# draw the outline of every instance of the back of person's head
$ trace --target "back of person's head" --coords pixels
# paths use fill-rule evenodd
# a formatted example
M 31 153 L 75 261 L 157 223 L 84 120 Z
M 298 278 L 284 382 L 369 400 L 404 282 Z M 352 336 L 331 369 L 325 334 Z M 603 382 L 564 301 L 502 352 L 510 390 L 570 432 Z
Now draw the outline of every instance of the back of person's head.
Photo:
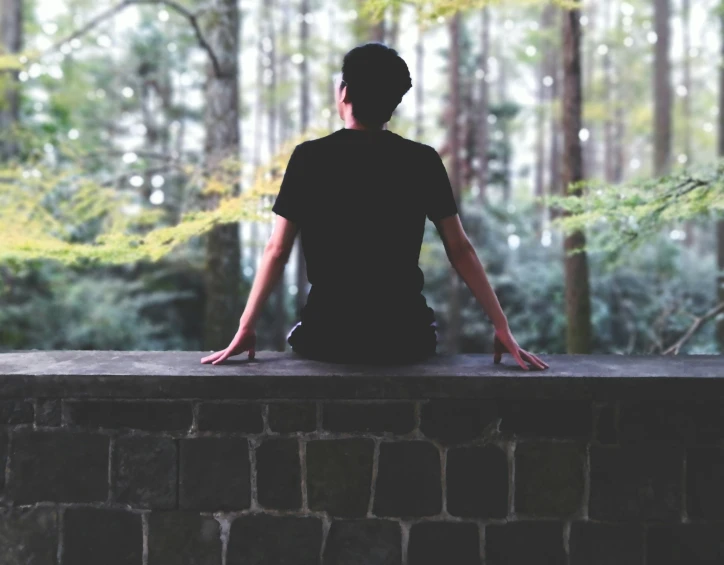
M 408 66 L 395 49 L 378 42 L 372 42 L 352 48 L 344 57 L 341 77 L 347 87 L 347 101 L 352 104 L 352 114 L 357 121 L 368 127 L 378 127 L 390 120 L 392 114 L 412 85 Z

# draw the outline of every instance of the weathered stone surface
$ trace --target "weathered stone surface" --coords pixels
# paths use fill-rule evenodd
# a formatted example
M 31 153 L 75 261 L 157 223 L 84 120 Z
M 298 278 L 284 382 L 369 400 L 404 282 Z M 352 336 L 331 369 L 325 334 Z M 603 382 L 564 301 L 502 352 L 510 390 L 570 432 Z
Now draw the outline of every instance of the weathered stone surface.
M 152 511 L 148 517 L 148 565 L 173 565 L 177 564 L 192 565 L 220 565 L 222 561 L 222 546 L 219 522 L 211 516 L 203 516 L 195 512 L 187 511 Z
M 495 365 L 488 354 L 437 355 L 420 363 L 390 366 L 332 364 L 304 359 L 291 352 L 258 351 L 255 360 L 230 360 L 215 366 L 198 362 L 209 352 L 175 351 L 120 351 L 13 351 L 0 355 L 0 374 L 2 378 L 2 396 L 6 398 L 48 397 L 53 398 L 103 398 L 308 399 L 413 399 L 436 398 L 557 398 L 606 399 L 625 398 L 693 400 L 724 397 L 724 361 L 721 355 L 672 356 L 646 355 L 542 355 L 551 368 L 541 372 L 524 371 L 511 359 Z
M 618 440 L 618 435 L 616 419 L 616 404 L 612 402 L 599 406 L 595 412 L 595 440 L 601 444 L 616 444 Z
M 201 402 L 198 406 L 198 429 L 204 431 L 216 431 L 258 433 L 263 432 L 263 420 L 261 412 L 261 404 L 255 403 L 209 402 Z
M 563 526 L 562 522 L 542 521 L 538 522 L 528 521 L 522 521 L 503 524 L 493 524 L 485 526 L 485 543 L 486 565 L 516 565 L 538 563 L 548 565 L 566 565 L 566 556 L 563 541 Z
M 5 509 L 0 509 L 0 562 L 4 565 L 55 565 L 58 543 L 58 518 L 56 509 L 45 507 Z
M 141 565 L 143 548 L 142 535 L 142 522 L 140 513 L 122 510 L 77 507 L 79 508 L 66 508 L 63 519 L 63 557 L 61 565 L 88 565 L 92 564 L 115 565 Z
M 299 448 L 299 443 L 296 438 L 289 439 L 269 439 L 262 442 L 260 446 L 256 448 L 257 492 L 259 504 L 264 507 L 278 510 L 301 508 L 301 472 Z
M 0 471 L 6 468 L 7 459 L 8 441 L 8 432 L 5 428 L 0 428 Z M 4 490 L 5 486 L 5 472 L 0 472 L 0 493 Z
M 481 564 L 479 533 L 477 523 L 422 522 L 411 525 L 408 549 L 408 565 L 441 565 L 445 564 L 466 565 L 477 565 Z
M 591 439 L 593 418 L 591 401 L 559 399 L 537 399 L 504 402 L 500 408 L 502 420 L 500 426 L 501 433 L 512 434 L 519 437 L 540 438 L 548 437 L 553 438 L 566 438 L 586 440 Z
M 34 419 L 34 410 L 32 402 L 28 400 L 10 399 L 6 400 L 4 399 L 0 401 L 0 424 L 16 425 L 17 424 L 32 424 Z
M 647 564 L 652 565 L 710 565 L 724 562 L 724 524 L 720 523 L 702 524 L 693 524 L 661 525 L 652 525 L 648 528 L 646 537 L 647 555 Z
M 114 472 L 113 495 L 115 501 L 142 508 L 174 508 L 177 500 L 177 449 L 175 441 L 171 438 L 148 436 L 127 436 L 116 439 L 113 457 Z
M 109 438 L 100 434 L 82 432 L 17 430 L 12 433 L 9 475 L 7 490 L 9 496 L 17 504 L 29 504 L 43 501 L 66 502 L 102 502 L 107 500 L 108 492 Z
M 452 444 L 470 441 L 481 436 L 486 426 L 495 422 L 499 415 L 498 405 L 495 401 L 483 400 L 433 400 L 422 405 L 420 428 L 424 435 L 445 444 Z
M 666 444 L 643 444 L 614 447 L 592 446 L 590 456 L 591 465 L 589 515 L 591 519 L 604 520 L 662 520 L 679 521 L 681 515 L 683 459 L 684 454 L 681 446 Z
M 199 437 L 179 440 L 180 475 L 179 480 L 179 508 L 208 511 L 237 510 L 248 508 L 250 504 L 250 466 L 248 442 L 245 438 L 235 438 Z
M 724 451 L 720 448 L 711 448 L 702 447 L 687 449 L 687 468 L 686 472 L 687 484 L 687 515 L 693 519 L 700 519 L 719 520 L 724 519 Z
M 271 431 L 280 433 L 303 432 L 311 432 L 316 430 L 317 426 L 317 408 L 315 403 L 307 402 L 281 402 L 269 404 L 268 419 L 269 427 Z
M 376 403 L 335 402 L 323 404 L 323 428 L 328 431 L 339 432 L 364 432 L 375 433 L 390 432 L 396 434 L 403 434 L 411 432 L 415 427 L 414 414 L 414 404 L 410 402 Z
M 641 525 L 613 524 L 606 524 L 586 522 L 573 522 L 571 527 L 570 540 L 570 565 L 641 565 L 643 561 L 644 539 L 644 531 Z
M 432 444 L 425 441 L 405 441 L 401 442 L 381 443 L 380 450 L 373 513 L 378 516 L 416 517 L 436 515 L 442 511 L 441 464 L 439 450 Z
M 633 400 L 625 400 L 621 402 L 621 409 L 619 421 L 620 442 L 663 441 L 677 441 L 689 444 L 714 444 L 724 439 L 724 402 L 701 399 L 695 402 L 685 401 Z
M 37 399 L 36 406 L 35 422 L 37 426 L 60 427 L 62 422 L 62 412 L 61 401 L 58 399 L 47 399 L 42 398 Z
M 447 493 L 447 510 L 452 516 L 485 518 L 504 518 L 508 512 L 508 465 L 507 454 L 496 445 L 488 445 L 481 447 L 468 447 L 450 448 L 447 453 L 446 483 Z
M 517 443 L 515 451 L 515 473 L 514 506 L 516 513 L 539 517 L 558 517 L 563 518 L 578 514 L 582 510 L 584 483 L 585 446 L 577 443 L 548 442 L 544 441 L 524 441 Z
M 282 517 L 256 514 L 237 517 L 231 524 L 227 553 L 227 565 L 319 565 L 322 540 L 322 523 L 320 519 L 308 517 Z
M 63 401 L 67 425 L 91 428 L 120 429 L 134 429 L 150 431 L 178 431 L 190 429 L 192 421 L 192 411 L 190 402 L 178 401 L 123 401 L 119 400 L 109 401 L 95 400 L 91 401 Z
M 325 511 L 334 516 L 347 517 L 361 517 L 366 515 L 370 499 L 374 448 L 374 440 L 360 438 L 358 439 L 323 440 L 307 442 L 306 448 L 307 480 L 308 501 L 309 509 Z
M 323 559 L 324 565 L 401 565 L 402 560 L 401 529 L 398 522 L 383 520 L 341 520 L 332 522 L 326 543 Z

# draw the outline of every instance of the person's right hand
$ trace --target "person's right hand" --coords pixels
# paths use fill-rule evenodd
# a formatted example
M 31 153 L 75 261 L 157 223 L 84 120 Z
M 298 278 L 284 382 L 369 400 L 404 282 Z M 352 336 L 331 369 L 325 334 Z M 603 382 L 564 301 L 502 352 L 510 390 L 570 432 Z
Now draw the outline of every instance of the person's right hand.
M 533 354 L 522 349 L 518 344 L 509 329 L 507 328 L 496 329 L 494 339 L 494 363 L 499 365 L 503 353 L 510 353 L 521 367 L 525 370 L 529 370 L 525 362 L 530 363 L 534 369 L 542 370 L 550 366 Z

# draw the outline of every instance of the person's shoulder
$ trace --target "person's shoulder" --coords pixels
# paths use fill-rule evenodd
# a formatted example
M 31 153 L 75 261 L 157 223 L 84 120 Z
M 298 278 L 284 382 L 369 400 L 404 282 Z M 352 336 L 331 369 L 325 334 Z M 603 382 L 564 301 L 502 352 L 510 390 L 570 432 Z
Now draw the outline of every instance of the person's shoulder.
M 395 132 L 390 132 L 392 136 L 403 148 L 416 156 L 429 157 L 431 152 L 437 152 L 432 146 L 401 135 Z

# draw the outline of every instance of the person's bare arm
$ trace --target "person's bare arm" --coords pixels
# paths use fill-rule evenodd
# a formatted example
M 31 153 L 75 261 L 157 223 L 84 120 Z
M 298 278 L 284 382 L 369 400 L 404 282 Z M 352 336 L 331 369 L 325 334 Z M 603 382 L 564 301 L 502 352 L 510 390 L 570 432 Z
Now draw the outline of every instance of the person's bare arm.
M 541 369 L 549 366 L 536 356 L 520 348 L 512 335 L 508 326 L 508 322 L 495 293 L 488 279 L 483 266 L 461 223 L 459 215 L 455 214 L 441 219 L 435 224 L 444 246 L 447 256 L 455 270 L 459 274 L 493 323 L 495 329 L 494 352 L 495 363 L 499 363 L 503 350 L 511 353 L 521 367 L 527 370 L 524 360 Z

